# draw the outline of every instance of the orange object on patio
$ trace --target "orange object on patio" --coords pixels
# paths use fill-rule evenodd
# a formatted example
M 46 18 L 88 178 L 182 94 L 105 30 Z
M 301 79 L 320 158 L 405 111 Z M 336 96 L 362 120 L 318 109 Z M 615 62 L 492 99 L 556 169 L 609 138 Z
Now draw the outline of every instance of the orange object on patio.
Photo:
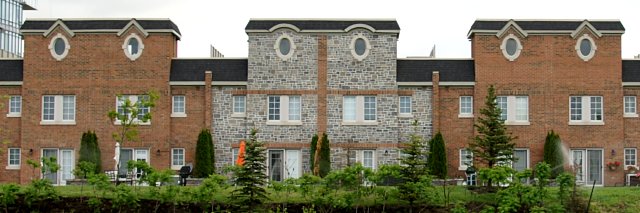
M 244 164 L 244 159 L 246 144 L 245 145 L 245 140 L 241 140 L 240 143 L 238 155 L 238 158 L 236 160 L 236 165 L 241 166 Z

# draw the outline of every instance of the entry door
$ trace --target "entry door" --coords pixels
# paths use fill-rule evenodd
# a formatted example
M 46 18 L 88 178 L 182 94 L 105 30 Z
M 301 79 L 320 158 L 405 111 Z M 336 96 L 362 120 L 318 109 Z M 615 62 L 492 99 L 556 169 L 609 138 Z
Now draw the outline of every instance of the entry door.
M 148 152 L 148 150 L 144 149 L 136 149 L 135 152 L 135 156 L 134 156 L 136 161 L 142 161 L 147 163 L 150 164 Z M 138 169 L 136 169 L 136 177 L 139 178 L 142 176 L 142 170 Z
M 58 150 L 56 149 L 43 149 L 42 153 L 42 157 L 45 158 L 56 157 L 54 158 L 59 159 L 58 156 Z M 44 174 L 44 178 L 49 180 L 52 184 L 58 184 L 58 172 L 52 173 L 48 171 Z
M 73 172 L 75 160 L 74 158 L 74 154 L 73 150 L 60 150 L 61 157 L 59 160 L 61 177 L 60 181 L 60 185 L 66 185 L 66 181 L 74 178 Z
M 132 160 L 133 158 L 133 150 L 131 149 L 121 149 L 120 152 L 120 156 L 118 176 L 122 178 L 126 177 L 126 175 L 128 171 L 128 161 Z
M 584 155 L 585 157 L 585 150 L 572 150 L 572 165 L 574 169 L 577 184 L 578 183 L 585 183 L 586 178 L 585 175 L 586 167 L 585 160 Z
M 300 161 L 300 150 L 286 150 L 286 170 L 287 178 L 299 178 L 301 174 L 300 173 L 301 162 Z
M 587 173 L 588 175 L 587 184 L 592 184 L 595 180 L 595 184 L 600 185 L 604 184 L 603 183 L 603 165 L 602 167 L 603 157 L 602 150 L 587 150 L 587 158 L 588 162 L 587 167 Z
M 282 181 L 283 179 L 283 159 L 284 151 L 282 150 L 269 150 L 269 176 L 270 180 L 275 181 Z

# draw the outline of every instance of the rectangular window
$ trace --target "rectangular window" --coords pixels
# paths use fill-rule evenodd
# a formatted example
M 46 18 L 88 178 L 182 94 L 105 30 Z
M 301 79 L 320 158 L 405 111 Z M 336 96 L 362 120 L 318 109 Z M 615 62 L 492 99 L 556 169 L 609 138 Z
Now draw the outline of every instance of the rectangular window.
M 375 169 L 375 167 L 374 150 L 363 150 L 362 153 L 362 163 L 363 167 L 371 169 Z
M 275 125 L 282 124 L 290 124 L 297 125 L 301 124 L 301 96 L 269 96 L 268 103 L 268 122 Z
M 245 114 L 245 104 L 246 96 L 233 96 L 233 113 L 236 114 Z
M 459 170 L 466 170 L 468 166 L 472 166 L 473 164 L 473 151 L 472 153 L 469 149 L 463 148 L 465 149 L 460 149 L 459 154 L 460 152 L 459 159 Z
M 570 104 L 570 125 L 584 125 L 597 124 L 599 125 L 603 124 L 603 100 L 602 96 L 571 96 L 569 106 Z
M 624 96 L 624 115 L 627 116 L 631 117 L 635 117 L 637 116 L 636 107 L 637 102 L 636 101 L 636 96 Z
M 183 166 L 185 165 L 185 149 L 183 148 L 173 148 L 172 151 L 172 169 L 174 170 L 178 170 Z
M 136 102 L 138 109 L 138 115 L 137 119 L 139 120 L 143 120 L 144 115 L 150 112 L 150 107 L 148 106 L 144 106 L 142 105 L 142 101 L 149 101 L 149 96 L 145 95 L 139 95 L 141 96 L 137 96 L 137 100 Z
M 43 96 L 43 105 L 42 120 L 45 121 L 52 121 L 54 120 L 55 106 L 55 96 Z
M 75 96 L 71 95 L 44 95 L 42 101 L 42 118 L 41 125 L 62 124 L 75 124 L 75 109 L 76 107 Z
M 145 100 L 149 100 L 149 96 L 145 95 L 122 95 L 116 99 L 116 105 L 117 111 L 119 115 L 123 115 L 126 113 L 127 117 L 135 122 L 139 122 L 143 124 L 150 124 L 150 120 L 144 123 L 140 122 L 144 117 L 146 113 L 150 113 L 150 106 L 142 106 L 141 102 L 138 102 L 138 100 L 142 101 Z M 136 118 L 131 118 L 132 114 L 131 109 L 125 109 L 124 105 L 126 105 L 127 101 L 138 110 L 138 114 Z M 121 121 L 117 119 L 116 124 L 120 124 Z
M 519 172 L 521 172 L 529 168 L 529 161 L 528 150 L 524 149 L 515 149 L 514 152 L 514 157 L 517 158 L 513 161 L 512 166 L 513 169 Z
M 501 110 L 501 119 L 503 119 L 507 125 L 528 125 L 529 123 L 528 116 L 529 112 L 528 107 L 528 96 L 498 96 L 496 99 L 497 105 Z
M 9 102 L 9 112 L 8 116 L 12 116 L 19 117 L 21 113 L 21 96 L 11 96 Z
M 516 99 L 516 121 L 528 121 L 528 97 L 524 96 L 517 96 Z
M 75 120 L 75 96 L 63 96 L 63 120 L 67 121 L 71 121 Z
M 176 95 L 178 96 L 173 96 L 172 116 L 173 117 L 177 117 L 181 115 L 185 115 L 186 113 L 185 104 L 186 106 L 186 101 L 185 96 L 181 95 Z
M 497 106 L 501 111 L 501 120 L 506 121 L 507 121 L 508 115 L 508 98 L 505 96 L 499 96 L 496 98 Z
M 233 165 L 235 165 L 239 155 L 239 148 L 233 148 L 232 151 L 232 161 L 231 161 Z
M 19 148 L 9 148 L 8 151 L 8 164 L 7 169 L 16 169 L 20 167 L 20 160 L 21 155 L 20 150 Z
M 459 105 L 459 117 L 471 117 L 473 114 L 473 97 L 471 96 L 460 96 Z
M 411 96 L 400 96 L 399 99 L 399 111 L 400 115 L 410 115 L 412 112 L 411 103 L 412 105 Z
M 627 166 L 637 166 L 637 160 L 636 162 L 637 156 L 637 149 L 635 148 L 625 148 L 624 151 L 624 162 L 625 170 Z
M 377 104 L 375 96 L 343 96 L 343 124 L 347 125 L 362 124 L 367 125 L 372 124 L 376 124 L 377 116 Z

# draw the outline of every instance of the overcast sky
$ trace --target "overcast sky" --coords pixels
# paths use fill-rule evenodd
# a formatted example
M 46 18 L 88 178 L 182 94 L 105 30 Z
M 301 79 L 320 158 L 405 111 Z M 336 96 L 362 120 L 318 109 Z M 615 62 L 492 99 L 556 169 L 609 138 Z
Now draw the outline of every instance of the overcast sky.
M 475 19 L 620 19 L 627 30 L 622 37 L 622 58 L 629 58 L 640 53 L 640 0 L 524 0 L 447 0 L 433 1 L 417 0 L 413 1 L 391 0 L 327 0 L 315 1 L 293 0 L 280 1 L 270 0 L 138 0 L 38 0 L 37 11 L 25 11 L 25 18 L 169 18 L 178 25 L 182 35 L 178 51 L 178 57 L 209 57 L 209 44 L 213 45 L 227 57 L 247 57 L 247 36 L 243 30 L 250 18 L 395 18 L 399 23 L 401 30 L 398 46 L 398 57 L 417 56 L 428 55 L 433 45 L 436 45 L 437 58 L 470 58 L 470 43 L 465 36 Z

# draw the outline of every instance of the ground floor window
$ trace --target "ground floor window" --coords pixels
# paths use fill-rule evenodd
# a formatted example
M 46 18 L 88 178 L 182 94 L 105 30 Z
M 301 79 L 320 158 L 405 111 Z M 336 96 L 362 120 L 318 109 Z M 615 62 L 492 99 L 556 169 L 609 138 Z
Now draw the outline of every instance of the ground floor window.
M 603 160 L 603 149 L 572 149 L 571 152 L 571 161 L 573 169 L 575 173 L 576 181 L 578 183 L 589 184 L 593 184 L 595 180 L 596 185 L 603 185 Z
M 66 180 L 74 179 L 73 170 L 75 167 L 75 155 L 74 150 L 70 149 L 47 148 L 42 150 L 42 158 L 48 158 L 52 157 L 56 158 L 58 165 L 60 165 L 60 169 L 56 172 L 52 173 L 53 172 L 45 172 L 43 177 L 48 180 L 55 185 L 66 185 Z
M 125 178 L 128 171 L 128 167 L 127 163 L 131 160 L 142 161 L 146 162 L 150 165 L 149 150 L 147 149 L 139 149 L 125 148 L 121 148 L 120 153 L 120 167 L 118 173 L 120 177 L 125 176 Z M 143 175 L 141 170 L 139 169 L 132 169 L 135 173 L 135 178 L 139 178 Z
M 268 150 L 267 160 L 268 164 L 268 168 L 267 170 L 269 179 L 273 181 L 282 181 L 288 178 L 299 178 L 301 175 L 301 154 L 300 150 L 271 149 L 272 150 Z

